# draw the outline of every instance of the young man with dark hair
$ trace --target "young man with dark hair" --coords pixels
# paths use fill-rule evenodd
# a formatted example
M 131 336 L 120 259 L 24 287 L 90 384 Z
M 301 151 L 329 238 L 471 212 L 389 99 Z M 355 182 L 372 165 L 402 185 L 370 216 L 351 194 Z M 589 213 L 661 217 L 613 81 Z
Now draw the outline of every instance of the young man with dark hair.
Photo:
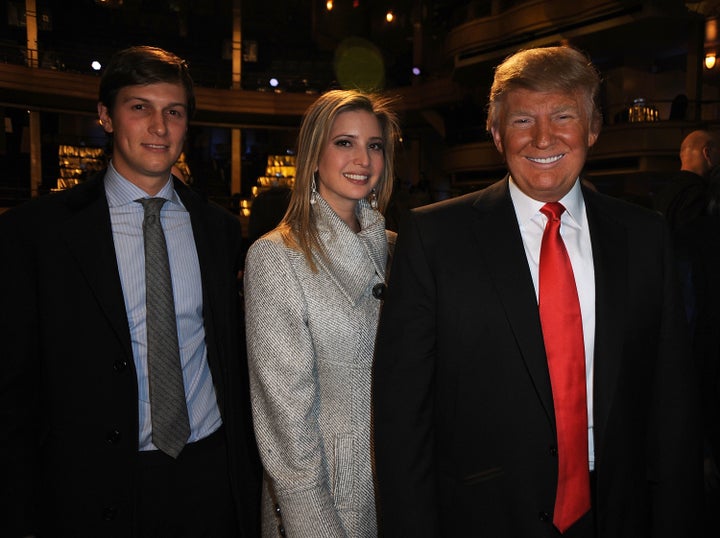
M 252 432 L 237 285 L 242 253 L 240 226 L 232 215 L 195 194 L 169 172 L 181 152 L 195 104 L 192 81 L 185 62 L 166 50 L 140 46 L 120 51 L 109 63 L 101 79 L 98 111 L 101 124 L 112 140 L 111 160 L 105 171 L 73 189 L 34 200 L 0 216 L 0 292 L 4 307 L 0 313 L 0 340 L 3 344 L 0 390 L 1 447 L 0 532 L 2 536 L 144 537 L 173 536 L 251 537 L 259 533 L 259 466 Z

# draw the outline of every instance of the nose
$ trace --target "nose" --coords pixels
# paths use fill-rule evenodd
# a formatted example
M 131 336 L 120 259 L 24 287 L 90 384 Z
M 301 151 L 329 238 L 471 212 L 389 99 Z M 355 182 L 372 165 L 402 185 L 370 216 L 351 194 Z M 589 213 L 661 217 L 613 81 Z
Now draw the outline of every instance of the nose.
M 550 146 L 553 142 L 554 136 L 551 124 L 548 120 L 540 119 L 536 122 L 534 139 L 536 147 L 542 148 Z
M 152 114 L 149 124 L 148 130 L 152 133 L 158 135 L 164 135 L 167 129 L 165 117 L 162 111 L 157 111 Z
M 370 151 L 368 148 L 360 147 L 356 150 L 354 160 L 355 164 L 366 167 L 369 166 L 370 160 Z

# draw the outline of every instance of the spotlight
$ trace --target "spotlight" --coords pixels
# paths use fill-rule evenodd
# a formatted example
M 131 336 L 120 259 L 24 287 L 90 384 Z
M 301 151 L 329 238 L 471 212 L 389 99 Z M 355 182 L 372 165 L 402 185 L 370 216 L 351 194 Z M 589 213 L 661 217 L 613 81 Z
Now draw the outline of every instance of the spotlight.
M 91 68 L 95 71 L 100 71 L 102 67 L 101 63 L 99 61 L 95 60 L 91 62 Z
M 270 86 L 274 88 L 275 88 L 279 85 L 279 81 L 275 78 L 271 78 L 269 81 Z

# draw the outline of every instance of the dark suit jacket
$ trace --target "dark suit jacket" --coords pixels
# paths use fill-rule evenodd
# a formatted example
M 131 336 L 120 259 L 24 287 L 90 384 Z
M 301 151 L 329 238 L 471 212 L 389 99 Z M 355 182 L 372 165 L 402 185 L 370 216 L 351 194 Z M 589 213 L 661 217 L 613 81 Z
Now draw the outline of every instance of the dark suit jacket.
M 556 437 L 552 395 L 534 289 L 506 179 L 482 191 L 415 210 L 401 228 L 379 329 L 373 382 L 375 450 L 381 535 L 394 538 L 444 536 L 534 537 L 557 536 L 551 522 L 557 478 Z M 594 430 L 597 486 L 595 507 L 601 538 L 690 535 L 688 530 L 697 520 L 695 500 L 701 492 L 700 437 L 698 427 L 698 405 L 682 312 L 666 230 L 660 215 L 584 189 L 593 251 L 596 293 L 596 321 L 594 387 Z
M 36 533 L 42 536 L 132 536 L 134 491 L 138 435 L 137 384 L 126 312 L 113 242 L 102 174 L 71 190 L 44 197 L 9 211 L 0 217 L 0 275 L 2 364 L 0 370 L 0 536 L 11 536 Z M 176 180 L 175 188 L 190 214 L 201 270 L 208 360 L 228 441 L 229 464 L 243 536 L 256 536 L 259 517 L 259 469 L 249 417 L 249 401 L 236 279 L 241 253 L 240 226 L 232 215 L 207 202 Z

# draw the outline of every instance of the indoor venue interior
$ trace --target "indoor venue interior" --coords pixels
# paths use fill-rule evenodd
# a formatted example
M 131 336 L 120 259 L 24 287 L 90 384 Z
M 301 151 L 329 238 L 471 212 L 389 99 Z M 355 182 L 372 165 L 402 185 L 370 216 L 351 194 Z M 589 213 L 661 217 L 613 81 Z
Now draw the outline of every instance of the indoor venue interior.
M 282 2 L 245 0 L 6 0 L 0 3 L 0 111 L 4 122 L 0 134 L 0 207 L 7 208 L 36 196 L 80 182 L 105 165 L 105 137 L 96 114 L 98 81 L 104 64 L 115 50 L 141 43 L 163 47 L 187 59 L 197 87 L 198 108 L 188 134 L 184 156 L 193 186 L 246 219 L 256 194 L 274 184 L 293 184 L 295 140 L 303 112 L 321 92 L 332 88 L 359 87 L 397 95 L 403 131 L 395 193 L 411 206 L 446 198 L 484 186 L 504 175 L 504 165 L 485 128 L 485 105 L 494 66 L 510 54 L 524 47 L 569 43 L 587 52 L 602 74 L 603 132 L 588 158 L 584 176 L 603 192 L 649 206 L 658 187 L 679 167 L 678 147 L 685 134 L 700 127 L 716 129 L 720 116 L 720 64 L 714 63 L 720 44 L 717 33 L 720 2 L 669 0 L 407 0 L 289 0 Z

